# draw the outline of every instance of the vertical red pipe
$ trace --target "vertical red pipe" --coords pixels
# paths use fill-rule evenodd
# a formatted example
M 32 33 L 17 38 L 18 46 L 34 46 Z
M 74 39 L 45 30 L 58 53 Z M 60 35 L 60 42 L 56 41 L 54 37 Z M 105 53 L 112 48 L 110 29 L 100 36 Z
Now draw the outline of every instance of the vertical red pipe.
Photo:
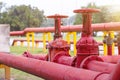
M 92 17 L 91 13 L 82 13 L 83 21 L 83 26 L 82 33 L 82 37 L 90 36 L 92 32 L 91 25 L 91 18 L 92 20 L 91 15 Z
M 118 53 L 120 56 L 120 45 L 118 45 Z
M 112 45 L 107 45 L 107 47 L 108 55 L 112 55 Z
M 61 23 L 61 18 L 55 18 L 55 29 L 54 40 L 57 38 L 61 38 L 62 37 L 61 32 L 61 27 L 60 29 Z
M 47 18 L 54 18 L 55 20 L 55 29 L 54 40 L 57 38 L 61 38 L 62 37 L 61 32 L 61 18 L 67 18 L 68 16 L 56 14 L 55 15 L 47 16 Z

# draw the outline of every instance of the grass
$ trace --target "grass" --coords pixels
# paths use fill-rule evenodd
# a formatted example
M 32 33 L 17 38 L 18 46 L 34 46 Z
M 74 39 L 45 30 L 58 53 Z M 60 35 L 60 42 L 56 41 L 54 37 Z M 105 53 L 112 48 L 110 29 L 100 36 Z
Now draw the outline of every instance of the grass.
M 32 75 L 22 71 L 11 68 L 11 77 L 15 80 L 44 80 L 42 78 Z
M 104 38 L 102 37 L 94 37 L 94 39 L 98 42 L 102 42 Z
M 29 48 L 29 50 L 27 47 L 15 46 L 11 46 L 10 49 L 12 54 L 19 55 L 23 54 L 25 51 L 28 51 L 32 53 L 33 54 L 43 53 L 42 49 L 38 48 L 34 48 L 33 50 L 33 48 Z

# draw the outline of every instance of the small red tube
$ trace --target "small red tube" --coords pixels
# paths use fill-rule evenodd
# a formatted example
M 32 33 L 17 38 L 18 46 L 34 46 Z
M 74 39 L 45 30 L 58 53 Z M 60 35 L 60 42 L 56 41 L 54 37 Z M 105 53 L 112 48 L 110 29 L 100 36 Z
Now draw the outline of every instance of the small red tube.
M 118 44 L 118 53 L 120 56 L 120 46 Z
M 108 55 L 112 55 L 112 45 L 107 45 L 107 47 Z
M 30 52 L 24 52 L 23 55 L 25 57 L 32 58 L 40 60 L 47 60 L 47 55 L 45 54 L 33 54 L 35 55 L 28 53 Z

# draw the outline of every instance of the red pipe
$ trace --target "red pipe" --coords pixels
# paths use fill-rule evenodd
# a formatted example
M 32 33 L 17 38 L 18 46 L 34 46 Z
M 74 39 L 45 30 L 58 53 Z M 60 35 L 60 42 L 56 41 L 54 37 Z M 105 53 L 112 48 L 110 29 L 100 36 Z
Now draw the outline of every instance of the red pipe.
M 45 54 L 38 54 L 34 55 L 29 53 L 30 52 L 24 52 L 23 55 L 25 57 L 32 58 L 40 60 L 46 60 L 47 61 L 48 60 L 48 56 Z
M 11 67 L 24 71 L 37 76 L 43 78 L 47 80 L 114 80 L 112 79 L 108 79 L 111 77 L 115 74 L 117 73 L 115 73 L 111 76 L 108 74 L 106 74 L 102 72 L 97 72 L 83 69 L 75 68 L 68 66 L 58 64 L 50 62 L 43 61 L 29 58 L 18 56 L 13 55 L 4 53 L 1 52 L 0 55 L 0 63 L 3 64 L 4 64 Z M 120 78 L 120 75 L 119 77 L 118 75 L 116 79 Z M 119 65 L 118 69 L 120 67 Z M 37 65 L 35 66 L 32 65 Z
M 18 41 L 23 42 L 28 40 L 26 40 L 18 39 L 14 39 L 13 43 Z M 41 42 L 43 42 L 43 40 L 35 40 L 36 43 Z M 103 43 L 102 42 L 98 42 L 99 46 L 103 46 Z M 70 44 L 73 44 L 73 41 L 70 41 Z M 46 42 L 49 42 L 47 39 Z M 117 46 L 117 44 L 114 45 Z M 31 41 L 31 40 L 30 39 L 30 41 Z M 119 49 L 119 48 L 118 47 L 118 49 Z
M 23 42 L 28 41 L 26 40 L 18 39 L 14 39 L 14 40 L 12 44 L 13 47 L 14 43 L 18 41 Z M 42 42 L 44 41 L 42 40 L 35 40 L 35 43 Z M 46 41 L 46 43 L 48 42 L 50 41 Z M 73 42 L 70 43 L 73 44 Z M 31 39 L 30 41 L 32 41 Z
M 112 31 L 110 30 L 115 31 L 119 31 L 120 29 L 120 22 L 113 22 L 111 23 L 106 23 L 92 24 L 92 29 L 95 31 Z M 42 32 L 40 33 L 47 32 L 54 32 L 54 27 L 43 27 L 39 28 L 27 28 L 23 30 L 25 31 L 14 31 L 10 32 L 10 35 L 13 36 L 24 35 L 26 31 L 27 32 Z M 82 25 L 75 25 L 71 26 L 72 25 L 68 26 L 62 26 L 61 29 L 62 32 L 72 32 L 70 31 L 74 32 L 73 31 L 77 32 L 81 32 L 82 30 Z
M 112 55 L 112 45 L 107 45 L 107 51 L 108 53 L 106 54 L 111 55 Z
M 114 69 L 116 65 L 117 64 L 113 64 L 104 62 L 103 61 L 100 57 L 96 56 L 90 56 L 86 58 L 85 58 L 80 65 L 80 68 L 89 69 L 90 70 L 102 72 L 111 73 Z
M 71 66 L 75 66 L 76 58 L 77 57 L 72 57 L 69 55 L 65 53 L 67 52 L 61 51 L 57 53 L 53 58 L 52 62 L 56 62 L 57 63 L 66 65 Z
M 67 65 L 70 66 L 75 66 L 75 62 L 76 58 L 74 57 L 66 56 L 62 56 L 60 57 L 55 61 L 54 62 L 61 64 Z
M 40 33 L 47 32 L 54 32 L 54 27 L 42 27 L 40 28 L 25 28 L 24 31 L 27 32 L 42 32 Z
M 120 22 L 112 22 L 110 23 L 102 23 L 92 24 L 92 27 L 93 31 L 112 31 L 110 30 L 115 31 L 119 31 L 120 29 Z M 82 25 L 72 25 L 68 26 L 61 26 L 61 31 L 64 32 L 72 32 L 70 31 L 74 32 L 73 31 L 77 32 L 81 32 L 82 30 Z M 54 27 L 43 27 L 41 28 L 27 28 L 23 30 L 26 32 L 42 32 L 40 33 L 45 32 L 54 32 Z
M 11 33 L 10 31 L 10 36 L 14 36 L 25 35 L 24 31 L 12 31 Z
M 83 62 L 82 62 L 80 67 L 86 69 L 96 71 L 110 73 L 115 69 L 116 64 L 107 63 L 102 61 L 103 60 L 98 60 L 101 58 L 94 56 L 89 56 L 91 57 L 87 57 L 84 61 L 83 59 Z M 71 66 L 75 66 L 76 58 L 77 57 L 71 57 L 60 52 L 59 54 L 58 52 L 56 56 L 55 56 L 53 61 L 51 62 L 53 62 L 66 65 Z M 23 56 L 36 59 L 41 60 L 46 60 L 47 61 L 48 60 L 48 56 L 46 55 L 41 54 L 43 55 L 38 54 L 40 55 L 33 55 L 28 52 L 25 52 L 23 55 Z
M 114 55 L 112 56 L 100 56 L 103 60 L 103 61 L 116 64 L 120 58 L 120 55 Z
M 120 76 L 119 78 L 120 74 L 120 60 L 117 64 L 117 65 L 110 77 L 109 80 L 120 80 Z
M 120 45 L 118 45 L 118 53 L 120 56 Z
M 28 40 L 26 40 L 18 39 L 14 39 L 13 43 L 18 41 L 23 42 Z M 43 40 L 35 40 L 36 43 L 41 42 L 43 42 Z M 98 42 L 99 46 L 103 46 L 103 43 L 102 42 Z M 73 41 L 70 41 L 70 44 L 73 44 Z M 47 39 L 46 42 L 49 42 Z M 117 46 L 117 44 L 114 45 Z M 30 41 L 31 41 L 31 40 L 30 39 Z M 118 47 L 118 49 L 119 49 L 119 48 Z
M 87 64 L 86 69 L 96 71 L 102 72 L 111 73 L 115 68 L 116 64 L 114 64 L 103 62 L 97 61 L 93 60 L 95 61 L 91 61 Z

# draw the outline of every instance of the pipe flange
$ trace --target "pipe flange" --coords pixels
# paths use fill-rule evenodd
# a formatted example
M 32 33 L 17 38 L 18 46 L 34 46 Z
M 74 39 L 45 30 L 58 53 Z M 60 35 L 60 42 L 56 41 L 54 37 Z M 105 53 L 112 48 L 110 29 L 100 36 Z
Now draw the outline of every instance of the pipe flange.
M 67 41 L 65 41 L 59 38 L 60 39 L 57 39 L 49 43 L 46 48 L 49 49 L 58 49 L 69 50 L 70 48 L 70 46 Z
M 84 68 L 87 69 L 87 65 L 89 62 L 94 60 L 104 62 L 103 59 L 98 56 L 93 55 L 91 56 L 90 56 L 84 59 L 80 65 L 80 68 Z
M 53 58 L 52 62 L 56 62 L 57 63 L 58 62 L 58 58 L 60 58 L 62 56 L 71 56 L 69 54 L 64 51 L 61 51 L 57 53 L 56 54 Z

